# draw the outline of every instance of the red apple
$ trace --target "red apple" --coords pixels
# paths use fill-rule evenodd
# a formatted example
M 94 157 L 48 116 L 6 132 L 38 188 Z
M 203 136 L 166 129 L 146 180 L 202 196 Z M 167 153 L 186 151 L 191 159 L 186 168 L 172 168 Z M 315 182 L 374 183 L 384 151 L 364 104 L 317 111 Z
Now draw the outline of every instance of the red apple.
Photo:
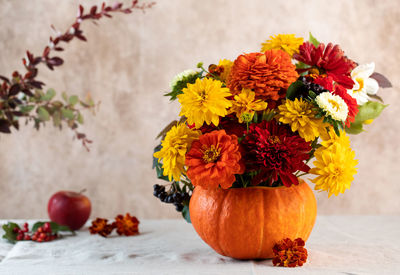
M 59 224 L 69 226 L 73 230 L 77 230 L 81 228 L 86 222 L 90 216 L 91 208 L 91 202 L 84 194 L 70 191 L 59 191 L 53 195 L 50 199 L 48 203 L 48 213 L 51 220 Z

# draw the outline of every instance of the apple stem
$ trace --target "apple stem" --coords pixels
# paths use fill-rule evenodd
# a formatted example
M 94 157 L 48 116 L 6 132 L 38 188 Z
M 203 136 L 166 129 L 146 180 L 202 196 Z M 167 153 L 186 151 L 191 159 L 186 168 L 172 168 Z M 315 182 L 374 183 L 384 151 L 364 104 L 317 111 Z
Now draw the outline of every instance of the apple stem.
M 78 193 L 81 194 L 87 191 L 87 189 L 85 188 L 83 189 Z

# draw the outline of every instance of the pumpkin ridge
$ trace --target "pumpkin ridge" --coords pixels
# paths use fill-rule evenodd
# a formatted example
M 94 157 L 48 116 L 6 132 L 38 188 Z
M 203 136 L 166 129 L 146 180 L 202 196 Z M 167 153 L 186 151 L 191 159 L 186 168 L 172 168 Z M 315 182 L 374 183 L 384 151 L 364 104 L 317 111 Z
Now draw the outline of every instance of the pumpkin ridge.
M 217 235 L 217 239 L 220 240 L 220 223 L 224 221 L 225 220 L 221 219 L 221 213 L 223 209 L 224 205 L 224 203 L 227 197 L 230 192 L 230 191 L 226 192 L 223 192 L 224 197 L 223 198 L 221 201 L 218 214 L 218 218 L 217 229 L 216 231 L 218 232 Z M 219 249 L 222 253 L 223 256 L 227 255 L 222 247 L 222 246 L 219 241 L 215 243 L 218 245 Z M 222 190 L 217 190 L 220 191 Z
M 293 190 L 296 194 L 299 197 L 304 198 L 304 192 L 303 188 L 293 188 Z M 299 217 L 301 220 L 301 224 L 304 224 L 305 220 L 305 212 L 304 205 L 302 205 L 302 206 Z M 297 228 L 296 236 L 302 236 L 304 232 L 304 228 L 298 227 Z M 305 184 L 305 182 L 300 182 L 299 186 L 300 185 Z
M 262 223 L 260 229 L 261 227 L 261 234 L 260 247 L 258 253 L 258 259 L 259 257 L 260 259 L 263 248 L 264 238 L 264 225 L 265 227 L 264 220 L 264 200 L 265 202 L 264 195 L 266 195 L 262 191 L 258 193 L 260 193 L 262 198 L 261 201 L 262 201 L 260 209 L 261 209 L 262 213 L 262 220 L 261 218 Z

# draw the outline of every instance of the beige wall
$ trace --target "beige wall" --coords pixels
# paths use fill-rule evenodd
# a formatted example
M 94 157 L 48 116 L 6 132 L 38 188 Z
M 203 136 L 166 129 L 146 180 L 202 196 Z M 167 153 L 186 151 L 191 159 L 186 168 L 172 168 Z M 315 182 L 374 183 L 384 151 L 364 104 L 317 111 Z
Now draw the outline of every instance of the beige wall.
M 111 216 L 128 211 L 142 218 L 170 218 L 179 216 L 172 206 L 162 204 L 152 196 L 152 186 L 157 180 L 151 168 L 152 149 L 156 143 L 154 138 L 161 128 L 178 115 L 178 105 L 170 103 L 162 94 L 168 90 L 168 83 L 175 74 L 187 68 L 194 68 L 198 61 L 217 62 L 219 58 L 233 59 L 242 52 L 257 51 L 262 41 L 272 34 L 289 33 L 306 36 L 309 30 L 322 41 L 339 43 L 349 56 L 361 63 L 375 61 L 377 70 L 388 76 L 394 84 L 394 89 L 381 90 L 380 94 L 390 106 L 376 122 L 369 126 L 367 133 L 351 138 L 359 160 L 358 173 L 351 189 L 341 196 L 328 199 L 326 193 L 317 194 L 320 214 L 400 214 L 399 140 L 400 120 L 399 96 L 400 74 L 400 2 L 391 0 L 373 1 L 304 1 L 291 0 L 281 1 L 237 1 L 159 0 L 156 6 L 145 14 L 119 15 L 111 20 L 102 20 L 98 27 L 88 22 L 83 26 L 88 38 L 88 43 L 73 41 L 61 55 L 67 62 L 54 73 L 42 68 L 41 79 L 57 90 L 82 95 L 90 91 L 95 99 L 102 101 L 97 116 L 86 115 L 86 124 L 82 129 L 95 141 L 89 154 L 73 139 L 69 130 L 60 132 L 49 125 L 38 133 L 30 125 L 13 134 L 0 136 L 0 218 L 23 218 L 46 217 L 46 204 L 51 194 L 61 189 L 78 190 L 85 188 L 93 204 L 93 216 Z M 15 69 L 22 69 L 20 60 L 27 48 L 38 54 L 47 42 L 51 23 L 64 31 L 75 15 L 78 2 L 49 0 L 19 1 L 0 0 L 0 74 L 9 74 Z M 99 1 L 83 1 L 86 7 Z

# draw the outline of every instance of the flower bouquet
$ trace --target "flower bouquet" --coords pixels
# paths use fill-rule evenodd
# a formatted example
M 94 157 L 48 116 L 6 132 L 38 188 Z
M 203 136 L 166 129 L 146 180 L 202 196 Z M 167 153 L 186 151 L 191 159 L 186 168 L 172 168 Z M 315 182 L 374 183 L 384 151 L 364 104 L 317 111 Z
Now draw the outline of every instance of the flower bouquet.
M 204 68 L 202 62 L 197 65 L 198 70 L 188 70 L 176 76 L 171 83 L 171 91 L 165 95 L 181 103 L 180 120 L 174 121 L 160 133 L 161 143 L 155 149 L 153 164 L 159 178 L 171 182 L 166 185 L 154 184 L 154 195 L 164 202 L 173 204 L 193 226 L 202 239 L 220 254 L 240 259 L 269 258 L 275 257 L 274 264 L 289 266 L 301 265 L 306 259 L 306 250 L 302 248 L 314 225 L 317 211 L 315 196 L 309 186 L 302 178 L 306 175 L 313 175 L 312 182 L 315 190 L 326 191 L 328 196 L 337 195 L 349 189 L 355 175 L 357 162 L 347 135 L 361 133 L 364 127 L 378 117 L 385 107 L 377 93 L 379 87 L 389 87 L 390 83 L 383 75 L 374 72 L 374 63 L 359 65 L 347 57 L 338 45 L 320 43 L 310 33 L 309 42 L 295 36 L 280 34 L 263 43 L 261 52 L 242 54 L 233 61 L 223 60 Z

